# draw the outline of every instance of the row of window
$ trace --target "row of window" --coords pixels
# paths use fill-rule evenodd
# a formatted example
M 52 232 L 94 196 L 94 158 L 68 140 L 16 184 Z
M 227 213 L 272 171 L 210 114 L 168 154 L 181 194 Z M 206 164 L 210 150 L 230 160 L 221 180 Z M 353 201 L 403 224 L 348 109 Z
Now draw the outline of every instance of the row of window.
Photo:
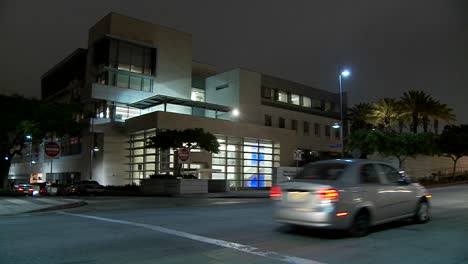
M 321 99 L 313 98 L 277 89 L 273 89 L 268 87 L 262 86 L 262 98 L 284 103 L 305 107 L 327 112 L 335 112 L 333 113 L 339 112 L 339 107 L 333 102 Z
M 120 71 L 109 70 L 100 74 L 97 79 L 97 82 L 101 84 L 114 86 L 122 88 L 126 88 L 144 91 L 148 92 L 152 92 L 153 82 L 153 77 L 148 77 L 141 75 L 136 75 L 128 72 Z
M 311 124 L 307 121 L 303 121 L 303 135 L 307 136 L 310 135 L 310 128 Z M 313 124 L 314 131 L 314 135 L 318 137 L 322 136 L 321 135 L 321 126 L 318 122 Z M 292 119 L 291 121 L 290 119 L 290 129 L 297 131 L 298 131 L 298 120 L 296 120 Z M 286 128 L 286 119 L 282 117 L 278 117 L 278 127 L 281 128 Z M 324 133 L 325 137 L 331 137 L 331 126 L 329 125 L 325 125 L 324 128 Z M 270 115 L 265 115 L 265 126 L 272 126 L 272 116 Z M 334 135 L 336 139 L 340 139 L 340 129 L 334 129 Z

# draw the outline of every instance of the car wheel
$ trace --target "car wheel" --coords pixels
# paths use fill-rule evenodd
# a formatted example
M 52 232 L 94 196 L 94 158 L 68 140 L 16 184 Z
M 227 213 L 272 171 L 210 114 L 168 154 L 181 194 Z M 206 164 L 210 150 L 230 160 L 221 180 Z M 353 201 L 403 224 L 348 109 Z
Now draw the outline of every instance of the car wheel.
M 430 221 L 430 213 L 429 204 L 425 201 L 420 201 L 416 209 L 416 212 L 413 218 L 415 222 L 420 224 L 422 223 L 426 223 Z
M 369 233 L 370 229 L 370 216 L 367 212 L 363 211 L 360 211 L 356 216 L 353 221 L 352 225 L 348 231 L 349 234 L 353 237 L 361 237 L 365 236 Z

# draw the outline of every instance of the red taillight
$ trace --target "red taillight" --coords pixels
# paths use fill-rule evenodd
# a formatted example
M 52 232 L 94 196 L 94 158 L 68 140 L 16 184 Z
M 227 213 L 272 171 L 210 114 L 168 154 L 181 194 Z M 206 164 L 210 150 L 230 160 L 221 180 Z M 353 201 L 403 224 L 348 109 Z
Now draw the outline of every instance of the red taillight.
M 34 190 L 34 188 L 29 188 L 28 190 L 31 192 L 35 191 Z
M 18 192 L 19 191 L 21 192 L 25 190 L 22 188 L 18 188 Z
M 339 194 L 336 189 L 330 188 L 320 188 L 317 192 L 319 198 L 325 200 L 330 200 L 334 201 L 338 200 L 339 196 Z
M 278 198 L 282 196 L 281 188 L 278 186 L 274 186 L 270 188 L 270 198 Z

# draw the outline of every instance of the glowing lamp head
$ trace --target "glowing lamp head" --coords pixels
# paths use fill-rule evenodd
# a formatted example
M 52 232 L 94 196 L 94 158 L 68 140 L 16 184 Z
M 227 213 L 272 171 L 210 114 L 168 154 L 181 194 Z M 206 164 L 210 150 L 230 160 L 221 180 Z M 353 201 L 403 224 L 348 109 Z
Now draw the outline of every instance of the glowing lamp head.
M 233 109 L 232 111 L 232 115 L 235 116 L 239 116 L 240 113 L 238 109 Z
M 332 126 L 332 128 L 336 128 L 334 129 L 340 128 L 340 124 L 336 123 L 335 122 Z
M 341 76 L 346 77 L 347 77 L 351 74 L 349 70 L 344 70 L 341 72 Z

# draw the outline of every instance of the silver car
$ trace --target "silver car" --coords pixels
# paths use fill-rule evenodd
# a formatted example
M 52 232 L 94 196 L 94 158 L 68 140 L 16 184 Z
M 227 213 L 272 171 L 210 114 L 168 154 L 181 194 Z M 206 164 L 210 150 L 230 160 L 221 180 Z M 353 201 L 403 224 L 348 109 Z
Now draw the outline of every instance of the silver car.
M 276 201 L 274 212 L 274 217 L 276 221 L 289 224 L 323 228 L 348 230 L 352 236 L 363 236 L 367 235 L 371 226 L 405 218 L 412 218 L 419 223 L 424 223 L 430 221 L 430 213 L 429 200 L 431 196 L 424 187 L 416 183 L 412 183 L 408 177 L 387 163 L 367 160 L 346 160 L 342 159 L 316 162 L 307 164 L 303 169 L 293 180 L 274 186 L 270 189 L 270 197 Z

